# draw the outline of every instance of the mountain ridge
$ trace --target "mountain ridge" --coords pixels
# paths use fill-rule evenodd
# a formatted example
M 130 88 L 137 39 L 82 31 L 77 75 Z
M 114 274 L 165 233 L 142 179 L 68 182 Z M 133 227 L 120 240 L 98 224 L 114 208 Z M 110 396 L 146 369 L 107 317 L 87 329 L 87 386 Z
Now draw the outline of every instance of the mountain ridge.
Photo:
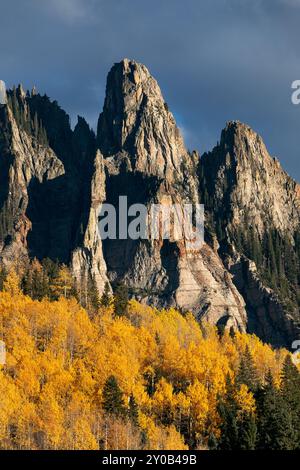
M 8 92 L 8 104 L 0 107 L 0 177 L 4 183 L 0 203 L 0 239 L 0 260 L 7 265 L 22 257 L 49 257 L 70 264 L 78 281 L 84 276 L 92 275 L 101 294 L 107 281 L 113 286 L 121 282 L 127 284 L 132 296 L 143 302 L 159 306 L 175 306 L 183 311 L 191 310 L 199 320 L 205 320 L 218 325 L 256 333 L 265 340 L 277 345 L 288 345 L 299 336 L 299 252 L 300 187 L 269 154 L 261 137 L 247 125 L 237 121 L 229 121 L 221 134 L 220 144 L 200 157 L 197 152 L 188 152 L 174 118 L 163 98 L 159 86 L 145 66 L 127 58 L 113 66 L 108 75 L 105 100 L 95 137 L 84 119 L 80 118 L 72 132 L 68 117 L 55 103 L 35 93 L 27 94 L 20 87 Z M 103 202 L 116 203 L 119 195 L 127 195 L 129 203 L 142 203 L 149 207 L 153 203 L 167 204 L 203 203 L 206 211 L 205 230 L 205 245 L 195 253 L 189 253 L 184 243 L 172 240 L 144 241 L 123 240 L 101 241 L 97 235 L 97 214 Z

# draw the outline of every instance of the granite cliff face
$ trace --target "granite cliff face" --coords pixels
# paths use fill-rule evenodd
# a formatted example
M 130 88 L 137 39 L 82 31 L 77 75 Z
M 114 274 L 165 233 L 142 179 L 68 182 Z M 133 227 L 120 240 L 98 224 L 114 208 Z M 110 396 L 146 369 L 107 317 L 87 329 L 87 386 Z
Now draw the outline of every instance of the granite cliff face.
M 128 196 L 128 205 L 141 203 L 149 206 L 154 203 L 169 206 L 173 204 L 182 205 L 187 202 L 199 202 L 197 181 L 195 177 L 198 160 L 197 154 L 190 155 L 185 148 L 182 137 L 155 81 L 144 66 L 126 59 L 122 62 L 114 66 L 108 75 L 106 97 L 103 111 L 99 118 L 98 131 L 98 142 L 105 159 L 107 171 L 106 189 L 107 197 L 106 201 L 118 207 L 118 196 Z M 183 310 L 192 310 L 199 318 L 245 330 L 246 326 L 246 314 L 243 301 L 217 253 L 207 243 L 199 250 L 189 250 L 184 240 L 164 240 L 163 236 L 157 240 L 108 240 L 104 242 L 104 254 L 111 283 L 121 281 L 128 285 L 133 295 L 142 301 L 161 306 L 174 305 Z
M 182 160 L 186 153 L 183 141 L 174 119 L 163 99 L 159 86 L 144 65 L 125 59 L 121 63 L 115 64 L 108 74 L 106 96 L 103 111 L 100 116 L 98 126 L 98 138 L 101 150 L 105 156 L 117 155 L 119 153 L 126 153 L 132 170 L 166 179 L 171 183 L 174 179 L 182 177 L 180 167 Z
M 192 310 L 197 318 L 243 331 L 247 329 L 275 345 L 288 345 L 299 336 L 299 281 L 300 239 L 299 234 L 300 188 L 282 169 L 278 161 L 269 156 L 261 138 L 247 126 L 238 122 L 230 122 L 222 132 L 220 144 L 209 153 L 200 157 L 197 152 L 189 153 L 186 149 L 181 134 L 155 80 L 144 65 L 125 59 L 113 66 L 108 76 L 105 103 L 99 118 L 96 138 L 83 118 L 79 118 L 75 130 L 71 130 L 68 117 L 56 103 L 34 92 L 26 95 L 21 87 L 8 93 L 8 104 L 0 107 L 0 260 L 7 265 L 29 257 L 57 259 L 71 266 L 77 279 L 89 275 L 95 279 L 100 293 L 108 279 L 112 287 L 120 281 L 127 285 L 131 295 L 143 302 L 159 306 L 175 306 L 183 311 Z M 127 206 L 141 202 L 150 210 L 152 203 L 168 207 L 176 203 L 182 212 L 185 203 L 205 204 L 205 244 L 192 250 L 184 239 L 164 238 L 163 228 L 158 239 L 133 239 L 100 240 L 97 229 L 98 214 L 103 203 L 111 203 L 118 212 L 120 196 L 127 196 Z
M 220 143 L 212 152 L 203 156 L 201 160 L 203 168 L 203 173 L 206 177 L 207 185 L 206 189 L 213 199 L 214 211 L 223 215 L 223 221 L 227 224 L 229 232 L 233 233 L 236 228 L 251 221 L 260 235 L 271 227 L 282 233 L 293 235 L 295 231 L 299 229 L 300 219 L 300 187 L 282 168 L 278 160 L 270 156 L 260 136 L 248 126 L 237 121 L 227 123 L 226 128 L 222 131 Z
M 275 344 L 290 345 L 293 340 L 299 336 L 299 265 L 300 187 L 281 167 L 277 159 L 270 156 L 260 136 L 246 125 L 239 122 L 229 122 L 222 132 L 220 143 L 212 152 L 202 157 L 199 172 L 200 176 L 201 196 L 205 203 L 209 225 L 217 234 L 220 245 L 219 252 L 227 268 L 234 276 L 234 282 L 245 299 L 248 318 L 248 330 L 257 333 L 266 341 L 271 341 Z

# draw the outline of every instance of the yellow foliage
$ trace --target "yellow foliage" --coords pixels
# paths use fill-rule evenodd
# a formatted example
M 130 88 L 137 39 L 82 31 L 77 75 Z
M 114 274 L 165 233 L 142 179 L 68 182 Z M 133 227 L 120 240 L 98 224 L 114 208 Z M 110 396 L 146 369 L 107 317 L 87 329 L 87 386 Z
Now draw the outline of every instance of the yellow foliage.
M 20 280 L 16 272 L 12 269 L 8 275 L 4 283 L 4 291 L 8 293 L 12 296 L 16 296 L 20 294 L 21 293 L 20 286 Z
M 241 414 L 254 414 L 256 409 L 255 400 L 253 394 L 248 388 L 245 384 L 242 384 L 236 392 L 235 399 L 238 405 Z
M 136 449 L 142 446 L 148 449 L 188 449 L 180 432 L 181 422 L 186 423 L 202 446 L 210 431 L 219 436 L 220 426 L 217 405 L 217 397 L 225 393 L 227 375 L 234 379 L 242 356 L 248 344 L 260 378 L 263 383 L 269 368 L 279 384 L 281 368 L 286 352 L 274 350 L 254 336 L 239 333 L 232 339 L 227 331 L 220 340 L 215 327 L 208 325 L 199 326 L 191 314 L 183 316 L 174 309 L 160 311 L 131 300 L 126 318 L 113 318 L 113 307 L 102 308 L 92 320 L 75 299 L 68 299 L 71 283 L 68 270 L 62 269 L 56 287 L 63 297 L 53 303 L 46 299 L 35 301 L 20 292 L 18 275 L 12 270 L 6 281 L 4 292 L 0 292 L 0 336 L 6 344 L 7 363 L 0 371 L 0 449 Z M 104 384 L 111 375 L 115 376 L 124 396 L 125 406 L 129 401 L 129 397 L 134 396 L 138 409 L 138 427 L 128 420 L 104 415 L 102 409 Z M 241 413 L 255 413 L 255 405 L 252 393 L 243 384 L 235 394 Z

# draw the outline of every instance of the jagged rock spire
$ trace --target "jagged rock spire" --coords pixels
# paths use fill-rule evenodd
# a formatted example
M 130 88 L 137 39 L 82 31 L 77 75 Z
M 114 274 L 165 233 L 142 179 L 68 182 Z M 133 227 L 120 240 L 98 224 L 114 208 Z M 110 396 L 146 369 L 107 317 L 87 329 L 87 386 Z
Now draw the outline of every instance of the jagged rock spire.
M 187 153 L 179 130 L 173 116 L 169 111 L 156 81 L 145 66 L 132 60 L 124 59 L 123 61 L 114 65 L 108 75 L 104 107 L 98 123 L 98 139 L 101 151 L 106 156 L 114 155 L 120 152 L 127 152 L 133 169 L 154 175 L 165 176 L 172 179 L 180 170 L 180 165 L 182 158 Z
M 214 200 L 215 208 L 219 207 L 232 217 L 230 223 L 237 226 L 251 222 L 261 234 L 267 229 L 275 228 L 282 233 L 292 233 L 299 227 L 300 213 L 300 187 L 282 168 L 277 159 L 270 156 L 261 136 L 247 125 L 238 121 L 229 121 L 221 134 L 220 144 L 209 153 L 202 157 L 202 164 L 207 177 L 211 182 L 210 186 L 211 196 Z M 223 198 L 226 192 L 227 197 Z

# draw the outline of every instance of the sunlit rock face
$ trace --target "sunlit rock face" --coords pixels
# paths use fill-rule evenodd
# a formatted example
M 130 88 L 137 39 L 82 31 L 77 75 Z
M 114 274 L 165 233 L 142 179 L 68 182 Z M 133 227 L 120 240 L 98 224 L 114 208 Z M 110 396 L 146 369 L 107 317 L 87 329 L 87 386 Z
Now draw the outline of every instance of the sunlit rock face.
M 197 169 L 200 157 L 197 153 L 189 154 L 186 149 L 180 132 L 157 83 L 145 66 L 125 58 L 122 62 L 114 65 L 108 75 L 104 107 L 99 119 L 98 128 L 98 143 L 104 156 L 107 174 L 106 183 L 106 201 L 116 206 L 119 196 L 127 195 L 129 204 L 140 203 L 145 204 L 149 209 L 153 202 L 165 206 L 176 204 L 182 207 L 186 203 L 200 203 L 198 188 Z M 193 311 L 197 318 L 241 330 L 245 330 L 247 319 L 243 299 L 234 285 L 218 254 L 206 243 L 198 249 L 189 251 L 186 240 L 164 240 L 162 236 L 159 240 L 108 240 L 104 242 L 104 254 L 111 283 L 119 281 L 126 283 L 129 287 L 131 294 L 141 301 L 159 306 L 173 306 L 185 311 Z
M 282 168 L 278 160 L 270 156 L 261 137 L 247 125 L 238 121 L 228 122 L 222 133 L 220 143 L 211 151 L 201 157 L 201 194 L 206 204 L 207 213 L 217 229 L 220 246 L 219 252 L 226 266 L 234 276 L 234 281 L 246 303 L 249 331 L 257 333 L 263 339 L 277 345 L 285 344 L 289 348 L 293 341 L 300 336 L 299 293 L 300 215 L 300 186 Z
M 4 81 L 0 80 L 0 105 L 6 105 L 7 103 L 6 86 Z

